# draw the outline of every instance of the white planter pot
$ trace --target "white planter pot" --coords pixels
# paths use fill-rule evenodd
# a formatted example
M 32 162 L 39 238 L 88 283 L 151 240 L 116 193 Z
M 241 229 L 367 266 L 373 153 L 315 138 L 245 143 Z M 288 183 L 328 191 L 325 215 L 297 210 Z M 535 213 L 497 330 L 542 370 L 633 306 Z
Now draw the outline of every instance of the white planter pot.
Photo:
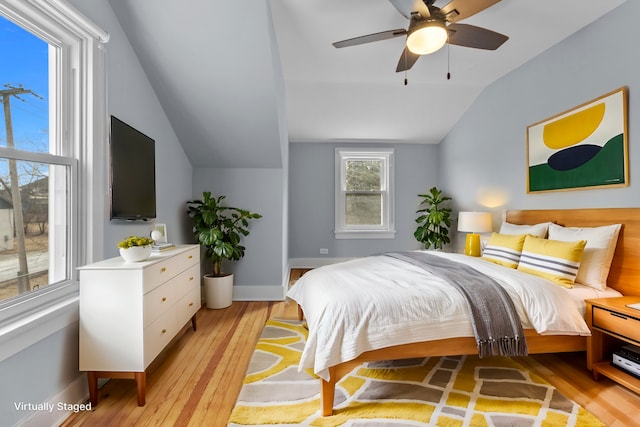
M 204 285 L 205 299 L 206 307 L 212 309 L 220 309 L 228 307 L 232 304 L 233 286 L 233 273 L 225 276 L 217 276 L 205 275 L 203 279 Z
M 128 263 L 137 262 L 142 261 L 146 259 L 151 255 L 152 249 L 151 244 L 146 246 L 135 246 L 128 248 L 120 248 L 119 251 L 122 258 Z

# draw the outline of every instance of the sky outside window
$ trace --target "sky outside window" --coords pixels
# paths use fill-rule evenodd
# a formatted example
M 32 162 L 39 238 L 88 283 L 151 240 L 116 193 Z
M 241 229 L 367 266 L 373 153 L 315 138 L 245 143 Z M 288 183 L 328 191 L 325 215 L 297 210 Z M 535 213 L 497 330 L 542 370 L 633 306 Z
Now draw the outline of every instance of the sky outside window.
M 15 148 L 30 151 L 49 152 L 48 95 L 48 44 L 24 29 L 0 16 L 0 50 L 3 54 L 0 63 L 0 92 L 15 87 L 22 87 L 27 90 L 33 91 L 38 97 L 29 93 L 11 97 L 11 110 Z M 4 111 L 0 107 L 0 146 L 7 146 Z
M 54 274 L 58 270 L 67 272 L 63 269 L 51 269 L 49 251 L 49 209 L 51 205 L 49 198 L 52 168 L 57 168 L 54 184 L 64 184 L 69 171 L 63 167 L 40 162 L 0 158 L 0 302 L 20 294 L 40 289 L 54 281 L 66 279 L 66 275 Z M 3 54 L 0 63 L 0 147 L 11 147 L 7 137 L 7 126 L 13 130 L 13 148 L 23 151 L 48 153 L 50 149 L 49 136 L 49 74 L 49 44 L 6 19 L 0 16 L 0 50 Z M 64 194 L 61 202 L 57 202 L 58 210 L 64 211 L 65 201 Z M 11 114 L 9 124 L 4 110 L 7 105 Z M 57 254 L 59 259 L 65 259 L 65 250 Z

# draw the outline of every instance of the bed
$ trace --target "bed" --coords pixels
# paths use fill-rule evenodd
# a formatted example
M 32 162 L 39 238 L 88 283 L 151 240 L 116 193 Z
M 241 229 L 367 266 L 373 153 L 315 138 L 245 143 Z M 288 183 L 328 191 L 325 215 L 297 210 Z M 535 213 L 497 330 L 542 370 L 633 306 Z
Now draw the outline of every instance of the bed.
M 402 317 L 417 310 L 410 302 L 419 299 L 416 278 L 421 274 L 417 266 L 406 266 L 403 271 L 399 260 L 383 255 L 377 255 L 368 260 L 353 260 L 307 273 L 289 292 L 289 296 L 300 305 L 299 314 L 305 313 L 309 324 L 309 339 L 303 353 L 300 368 L 312 368 L 321 379 L 321 411 L 324 416 L 332 414 L 336 383 L 355 367 L 365 362 L 420 357 L 469 354 L 478 354 L 478 346 L 468 319 L 461 319 L 457 301 L 449 300 L 439 306 L 453 309 L 439 312 L 442 322 Z M 524 316 L 523 325 L 529 354 L 580 351 L 585 350 L 589 331 L 584 320 L 584 299 L 592 298 L 640 294 L 640 264 L 634 261 L 640 259 L 640 208 L 604 208 L 573 210 L 512 210 L 506 212 L 505 221 L 512 224 L 535 224 L 549 222 L 566 227 L 599 227 L 616 223 L 621 224 L 605 290 L 577 287 L 568 291 L 552 284 L 548 291 L 568 310 L 556 310 L 559 320 L 552 314 L 540 312 L 536 315 Z M 430 254 L 437 256 L 453 257 L 455 262 L 466 262 L 473 268 L 496 270 L 501 281 L 506 279 L 502 270 L 512 270 L 478 259 L 456 254 Z M 395 305 L 400 320 L 387 330 L 371 320 L 388 317 L 386 309 Z M 376 288 L 384 286 L 375 276 L 384 277 L 394 287 L 385 294 L 376 293 Z M 524 302 L 532 296 L 525 286 L 511 289 L 508 293 L 517 293 Z M 359 293 L 357 299 L 345 293 L 349 286 L 355 286 Z M 527 302 L 516 308 L 519 314 L 532 309 Z M 350 315 L 353 304 L 360 307 L 358 316 Z M 545 279 L 536 278 L 538 285 L 544 286 Z M 368 275 L 364 272 L 372 265 L 376 266 Z M 395 297 L 410 294 L 408 300 Z M 384 315 L 375 311 L 384 306 Z M 417 304 L 428 304 L 425 299 Z M 455 294 L 449 290 L 448 297 Z M 376 264 L 368 264 L 373 259 Z M 443 294 L 448 292 L 435 290 Z

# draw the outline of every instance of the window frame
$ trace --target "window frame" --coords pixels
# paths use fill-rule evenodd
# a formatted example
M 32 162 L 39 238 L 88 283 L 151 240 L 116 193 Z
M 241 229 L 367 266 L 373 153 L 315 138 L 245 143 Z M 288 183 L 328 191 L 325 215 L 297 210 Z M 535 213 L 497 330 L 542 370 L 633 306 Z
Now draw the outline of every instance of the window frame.
M 335 226 L 334 233 L 336 239 L 393 239 L 396 232 L 394 222 L 395 211 L 394 196 L 394 149 L 352 148 L 335 148 Z M 351 160 L 380 160 L 382 164 L 381 171 L 382 225 L 352 225 L 346 224 L 345 212 L 346 208 L 346 163 Z
M 106 148 L 107 137 L 105 48 L 110 36 L 63 0 L 0 0 L 0 14 L 50 44 L 49 52 L 50 104 L 54 110 L 50 110 L 50 138 L 56 146 L 56 154 L 29 152 L 1 147 L 1 157 L 65 165 L 70 167 L 67 251 L 70 279 L 0 302 L 0 361 L 17 353 L 38 341 L 78 321 L 78 266 L 102 257 L 102 246 L 105 203 L 102 189 L 106 184 Z

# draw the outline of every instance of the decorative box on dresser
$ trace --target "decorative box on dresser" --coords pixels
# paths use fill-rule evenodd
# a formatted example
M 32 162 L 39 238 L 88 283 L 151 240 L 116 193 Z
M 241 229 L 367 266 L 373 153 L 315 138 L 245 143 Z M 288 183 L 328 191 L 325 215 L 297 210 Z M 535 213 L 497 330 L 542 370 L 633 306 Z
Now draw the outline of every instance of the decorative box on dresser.
M 151 255 L 147 260 L 127 264 L 120 256 L 80 267 L 80 301 L 79 370 L 87 372 L 91 404 L 96 405 L 98 401 L 98 378 L 131 378 L 136 380 L 139 406 L 145 405 L 146 385 L 146 369 L 150 364 L 188 322 L 196 329 L 195 315 L 201 305 L 200 278 L 200 245 L 178 245 L 173 249 Z
M 640 296 L 626 296 L 586 300 L 587 307 L 586 316 L 587 323 L 592 332 L 592 336 L 587 338 L 587 367 L 592 370 L 594 379 L 598 380 L 601 374 L 626 387 L 635 392 L 640 394 L 640 379 L 621 370 L 612 365 L 611 360 L 613 351 L 626 344 L 640 345 L 640 310 L 628 307 L 627 304 L 640 304 Z

